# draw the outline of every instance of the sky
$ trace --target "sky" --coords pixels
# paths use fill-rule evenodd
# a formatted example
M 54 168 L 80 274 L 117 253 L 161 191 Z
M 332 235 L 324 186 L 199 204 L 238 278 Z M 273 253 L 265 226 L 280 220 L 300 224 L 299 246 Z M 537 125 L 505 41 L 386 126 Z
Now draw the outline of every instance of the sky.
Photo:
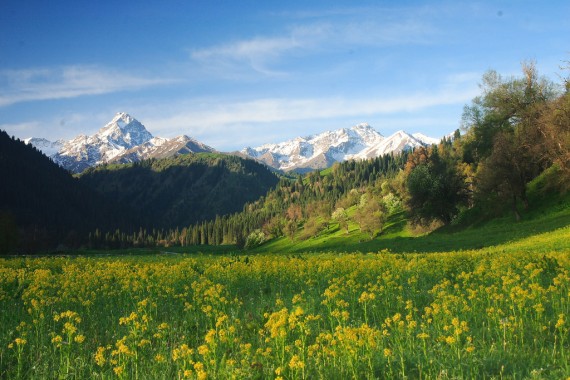
M 560 1 L 306 1 L 217 1 L 163 1 L 1 0 L 0 5 L 0 128 L 17 138 L 42 137 L 52 140 L 72 138 L 80 134 L 93 134 L 111 120 L 117 112 L 126 112 L 141 122 L 154 136 L 171 137 L 185 134 L 224 152 L 367 123 L 386 137 L 398 130 L 440 137 L 459 129 L 463 107 L 479 94 L 482 75 L 491 68 L 506 77 L 519 75 L 523 61 L 535 61 L 539 73 L 560 84 L 570 73 L 562 68 L 570 62 L 570 1 Z

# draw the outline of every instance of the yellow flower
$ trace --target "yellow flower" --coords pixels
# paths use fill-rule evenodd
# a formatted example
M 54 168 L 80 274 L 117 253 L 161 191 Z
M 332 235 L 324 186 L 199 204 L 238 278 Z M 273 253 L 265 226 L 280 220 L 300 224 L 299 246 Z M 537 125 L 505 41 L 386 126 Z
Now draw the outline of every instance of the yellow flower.
M 420 332 L 417 336 L 417 338 L 421 339 L 425 339 L 429 338 L 429 335 L 427 333 L 423 332 L 421 334 Z
M 207 333 L 204 339 L 206 343 L 210 344 L 214 342 L 215 337 L 216 333 L 216 330 L 212 329 L 210 329 Z
M 98 347 L 97 351 L 95 355 L 95 360 L 98 366 L 99 365 L 101 367 L 105 364 L 106 360 L 104 355 L 105 351 L 105 348 L 103 347 Z
M 116 375 L 119 376 L 123 373 L 124 369 L 123 366 L 116 366 L 118 367 L 114 367 L 113 370 Z
M 559 316 L 557 322 L 555 326 L 556 329 L 561 329 L 562 327 L 565 323 L 565 315 L 563 314 L 559 314 Z
M 26 344 L 27 342 L 27 340 L 22 338 L 16 338 L 14 341 L 14 343 L 18 346 L 22 346 Z
M 139 347 L 143 347 L 147 345 L 150 345 L 151 343 L 151 341 L 147 339 L 141 339 L 141 340 L 138 344 Z
M 203 356 L 207 355 L 209 352 L 210 351 L 207 345 L 202 345 L 198 347 L 198 353 Z
M 293 355 L 289 363 L 289 367 L 293 369 L 301 369 L 305 367 L 305 365 L 303 361 L 301 361 L 298 355 Z
M 61 342 L 62 344 L 63 338 L 59 335 L 57 335 L 52 338 L 51 342 L 57 346 L 55 347 L 61 347 Z
M 76 336 L 75 336 L 74 340 L 75 342 L 80 344 L 84 342 L 85 338 L 85 336 L 83 335 L 78 335 Z

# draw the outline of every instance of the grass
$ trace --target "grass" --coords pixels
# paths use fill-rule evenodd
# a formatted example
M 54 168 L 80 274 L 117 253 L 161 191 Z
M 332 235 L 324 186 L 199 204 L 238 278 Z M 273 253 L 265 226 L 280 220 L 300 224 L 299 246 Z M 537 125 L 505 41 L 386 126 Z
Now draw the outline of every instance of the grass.
M 563 250 L 570 249 L 570 193 L 563 195 L 545 190 L 543 181 L 539 178 L 529 186 L 529 200 L 531 207 L 523 213 L 523 219 L 517 223 L 511 214 L 507 212 L 494 219 L 482 219 L 473 211 L 467 212 L 459 224 L 440 228 L 430 233 L 416 236 L 410 231 L 405 214 L 401 212 L 390 216 L 381 234 L 372 240 L 367 235 L 360 232 L 358 226 L 353 223 L 349 224 L 349 233 L 338 228 L 338 224 L 332 222 L 327 230 L 308 240 L 291 239 L 284 237 L 274 239 L 253 251 L 258 253 L 267 252 L 279 253 L 290 252 L 375 252 L 386 250 L 396 253 L 415 252 L 437 252 L 479 249 L 503 245 L 513 242 L 524 241 L 531 245 L 535 236 L 552 232 L 554 237 L 549 246 L 551 250 Z
M 0 378 L 21 379 L 85 378 L 196 379 L 251 379 L 442 378 L 512 379 L 525 378 L 557 379 L 570 377 L 569 304 L 570 278 L 570 254 L 558 251 L 538 255 L 526 252 L 524 240 L 488 250 L 434 254 L 303 254 L 234 256 L 210 254 L 168 254 L 0 259 L 0 320 Z M 542 234 L 543 244 L 559 238 L 557 232 Z

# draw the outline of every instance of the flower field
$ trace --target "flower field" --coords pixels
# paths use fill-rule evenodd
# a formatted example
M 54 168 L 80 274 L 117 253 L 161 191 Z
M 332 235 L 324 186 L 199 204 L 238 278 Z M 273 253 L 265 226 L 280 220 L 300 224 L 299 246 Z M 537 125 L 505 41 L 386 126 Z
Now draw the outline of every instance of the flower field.
M 474 251 L 434 254 L 339 254 L 228 256 L 184 255 L 32 258 L 0 259 L 0 378 L 17 378 L 235 379 L 460 378 L 570 378 L 570 254 L 561 251 L 544 254 L 485 252 Z

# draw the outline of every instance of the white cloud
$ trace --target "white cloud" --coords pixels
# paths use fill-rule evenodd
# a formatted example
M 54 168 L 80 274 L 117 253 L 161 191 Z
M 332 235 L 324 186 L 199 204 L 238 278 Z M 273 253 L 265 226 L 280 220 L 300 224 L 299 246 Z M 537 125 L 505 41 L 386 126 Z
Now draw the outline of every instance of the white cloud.
M 0 83 L 4 88 L 0 98 L 0 107 L 22 102 L 40 100 L 71 98 L 87 95 L 95 95 L 135 89 L 174 82 L 173 80 L 158 78 L 147 78 L 113 70 L 101 68 L 94 66 L 82 66 L 68 66 L 57 68 L 44 68 L 0 71 Z

